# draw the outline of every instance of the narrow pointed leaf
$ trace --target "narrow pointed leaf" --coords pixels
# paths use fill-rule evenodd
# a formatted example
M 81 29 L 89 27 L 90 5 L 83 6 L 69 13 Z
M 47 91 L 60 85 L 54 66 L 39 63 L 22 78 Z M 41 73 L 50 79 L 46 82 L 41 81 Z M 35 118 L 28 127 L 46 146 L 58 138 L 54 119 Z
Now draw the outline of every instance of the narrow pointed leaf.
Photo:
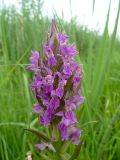
M 28 128 L 29 129 L 26 128 L 25 130 L 30 132 L 34 134 L 40 138 L 42 140 L 46 142 L 52 142 L 52 140 L 50 139 L 44 134 L 36 130 Z
M 81 149 L 83 141 L 81 141 L 75 149 L 74 153 L 73 154 L 69 160 L 74 160 L 79 156 Z

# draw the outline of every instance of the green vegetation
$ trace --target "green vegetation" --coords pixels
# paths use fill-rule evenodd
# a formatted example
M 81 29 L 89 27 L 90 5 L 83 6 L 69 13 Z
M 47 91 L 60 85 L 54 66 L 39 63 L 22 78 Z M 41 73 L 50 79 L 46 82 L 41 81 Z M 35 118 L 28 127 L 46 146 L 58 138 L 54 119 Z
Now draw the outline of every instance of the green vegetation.
M 34 144 L 36 140 L 34 136 L 23 130 L 27 127 L 34 127 L 36 124 L 35 116 L 31 114 L 32 108 L 32 104 L 34 103 L 34 99 L 29 88 L 29 83 L 32 81 L 30 73 L 27 72 L 25 68 L 28 63 L 30 50 L 40 50 L 41 46 L 41 42 L 45 40 L 45 34 L 49 25 L 50 21 L 47 17 L 43 17 L 41 11 L 42 4 L 41 1 L 23 0 L 21 6 L 21 14 L 14 7 L 8 8 L 4 8 L 0 10 L 0 160 L 21 160 L 25 159 L 26 154 L 30 149 L 35 154 Z M 116 34 L 119 18 L 120 4 L 118 7 L 118 12 L 116 16 L 116 21 L 113 33 L 110 37 L 108 34 L 108 27 L 110 7 L 109 7 L 104 34 L 99 36 L 97 32 L 90 31 L 86 28 L 78 25 L 73 18 L 70 23 L 67 23 L 57 17 L 60 26 L 70 37 L 71 43 L 76 42 L 79 54 L 75 59 L 83 63 L 84 71 L 84 82 L 83 93 L 86 98 L 85 102 L 77 113 L 79 120 L 79 124 L 82 131 L 82 137 L 84 141 L 78 160 L 120 160 L 120 84 L 120 41 L 116 38 Z M 72 144 L 67 152 L 73 153 L 74 149 Z M 43 130 L 41 126 L 39 130 Z M 43 153 L 42 156 L 46 157 Z M 94 11 L 94 4 L 93 9 Z

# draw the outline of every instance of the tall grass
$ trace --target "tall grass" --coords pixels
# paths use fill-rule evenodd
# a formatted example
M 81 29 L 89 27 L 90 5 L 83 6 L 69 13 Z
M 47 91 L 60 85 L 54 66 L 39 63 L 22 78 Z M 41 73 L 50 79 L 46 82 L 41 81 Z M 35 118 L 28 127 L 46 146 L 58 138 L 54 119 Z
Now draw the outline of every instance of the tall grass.
M 96 32 L 90 31 L 85 27 L 77 25 L 76 21 L 73 18 L 69 24 L 60 19 L 58 21 L 62 29 L 64 29 L 70 36 L 70 42 L 76 42 L 79 54 L 76 58 L 77 61 L 83 63 L 84 71 L 84 83 L 83 92 L 86 98 L 84 105 L 80 109 L 77 113 L 79 121 L 79 125 L 81 128 L 84 141 L 80 155 L 77 159 L 86 160 L 120 160 L 120 132 L 119 128 L 120 124 L 120 84 L 120 43 L 118 39 L 116 39 L 116 33 L 119 19 L 120 3 L 118 6 L 118 11 L 116 17 L 116 22 L 112 36 L 109 36 L 108 31 L 108 27 L 111 3 L 109 6 L 104 32 L 101 36 Z M 35 138 L 23 131 L 25 127 L 36 125 L 35 117 L 31 114 L 32 106 L 34 100 L 29 89 L 29 83 L 31 80 L 31 75 L 28 75 L 25 68 L 28 63 L 29 54 L 30 50 L 40 50 L 42 41 L 45 40 L 45 34 L 50 21 L 47 17 L 43 17 L 41 11 L 42 3 L 41 1 L 23 0 L 21 4 L 21 14 L 14 7 L 8 8 L 4 8 L 0 10 L 0 92 L 0 160 L 21 160 L 25 159 L 26 153 L 30 150 L 34 151 L 34 146 L 33 146 Z M 68 152 L 73 153 L 75 147 L 71 145 Z M 93 12 L 94 8 L 95 1 L 93 1 Z

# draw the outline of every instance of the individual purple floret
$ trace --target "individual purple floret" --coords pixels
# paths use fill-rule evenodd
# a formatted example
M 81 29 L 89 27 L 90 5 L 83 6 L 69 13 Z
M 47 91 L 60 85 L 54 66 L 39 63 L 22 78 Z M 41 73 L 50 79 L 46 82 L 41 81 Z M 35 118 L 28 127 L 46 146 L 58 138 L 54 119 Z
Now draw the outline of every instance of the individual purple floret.
M 80 137 L 81 133 L 77 126 L 78 122 L 74 112 L 84 100 L 84 97 L 82 97 L 80 92 L 82 76 L 82 65 L 80 65 L 74 61 L 74 57 L 75 57 L 77 53 L 75 44 L 71 45 L 68 45 L 68 41 L 69 37 L 64 33 L 60 33 L 54 20 L 47 34 L 47 42 L 42 44 L 43 49 L 43 53 L 41 54 L 36 51 L 32 51 L 30 61 L 31 65 L 27 67 L 29 70 L 33 70 L 35 72 L 31 86 L 33 92 L 38 103 L 34 105 L 33 112 L 40 114 L 40 125 L 47 126 L 56 125 L 59 129 L 62 141 L 66 140 L 70 140 L 76 145 L 79 143 L 78 138 Z M 45 144 L 45 145 L 40 144 L 36 146 L 43 149 L 47 146 L 50 146 Z

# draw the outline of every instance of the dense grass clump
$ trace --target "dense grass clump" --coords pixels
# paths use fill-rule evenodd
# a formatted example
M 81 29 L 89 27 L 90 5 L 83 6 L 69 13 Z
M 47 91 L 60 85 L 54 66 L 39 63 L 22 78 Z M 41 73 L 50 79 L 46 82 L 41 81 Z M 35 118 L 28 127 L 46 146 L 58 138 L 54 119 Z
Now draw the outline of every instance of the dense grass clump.
M 86 99 L 84 104 L 77 113 L 77 117 L 79 120 L 79 124 L 82 129 L 82 133 L 84 141 L 79 158 L 77 159 L 86 160 L 119 160 L 120 154 L 120 84 L 120 41 L 116 38 L 116 34 L 119 18 L 120 4 L 118 7 L 118 12 L 116 16 L 116 21 L 112 35 L 109 37 L 108 31 L 108 27 L 110 8 L 109 8 L 104 32 L 101 36 L 97 32 L 91 31 L 84 27 L 77 25 L 76 21 L 73 18 L 69 24 L 60 19 L 57 20 L 62 30 L 64 29 L 67 34 L 70 35 L 71 43 L 76 42 L 79 54 L 76 58 L 77 61 L 84 63 L 84 81 L 83 94 L 85 95 Z M 28 61 L 30 50 L 41 50 L 41 42 L 45 40 L 45 33 L 49 25 L 50 20 L 46 17 L 43 17 L 41 11 L 42 3 L 39 1 L 34 1 L 35 5 L 30 5 L 34 2 L 31 0 L 28 2 L 23 0 L 21 6 L 21 10 L 20 14 L 14 7 L 9 8 L 2 8 L 0 11 L 0 92 L 0 160 L 21 160 L 25 159 L 26 153 L 30 150 L 35 154 L 33 145 L 36 138 L 32 136 L 24 131 L 24 128 L 29 127 L 34 127 L 36 124 L 36 120 L 31 113 L 34 100 L 29 89 L 29 84 L 31 80 L 31 75 L 28 74 L 25 68 L 28 63 Z M 67 151 L 71 154 L 74 150 L 74 146 L 71 145 L 70 149 Z M 43 155 L 45 160 L 45 156 Z

